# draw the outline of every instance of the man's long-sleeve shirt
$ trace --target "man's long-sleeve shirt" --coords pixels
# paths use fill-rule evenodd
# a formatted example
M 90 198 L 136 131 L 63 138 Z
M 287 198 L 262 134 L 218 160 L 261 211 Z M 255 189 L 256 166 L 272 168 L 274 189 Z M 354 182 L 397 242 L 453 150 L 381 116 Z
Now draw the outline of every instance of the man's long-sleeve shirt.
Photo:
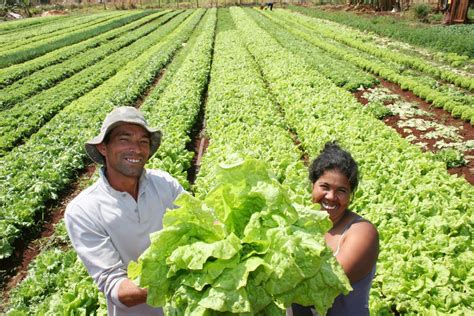
M 101 169 L 99 181 L 79 194 L 67 207 L 65 215 L 65 221 L 69 236 L 76 251 L 99 288 L 106 295 L 108 315 L 162 315 L 162 309 L 142 304 L 129 308 L 122 304 L 118 299 L 118 289 L 121 283 L 127 276 L 127 267 L 129 262 L 138 258 L 150 244 L 150 233 L 162 230 L 162 219 L 166 209 L 174 208 L 174 202 L 178 195 L 184 191 L 181 185 L 167 173 L 159 170 L 145 170 L 140 178 L 138 197 L 136 201 L 130 194 L 112 189 Z

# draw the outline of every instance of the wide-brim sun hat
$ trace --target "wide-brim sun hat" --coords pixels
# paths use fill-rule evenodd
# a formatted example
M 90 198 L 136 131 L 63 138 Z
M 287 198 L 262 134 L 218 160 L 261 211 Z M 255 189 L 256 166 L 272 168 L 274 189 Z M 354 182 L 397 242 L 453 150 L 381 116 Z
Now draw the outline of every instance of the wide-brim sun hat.
M 130 106 L 122 106 L 116 108 L 107 115 L 97 136 L 85 143 L 85 149 L 90 158 L 95 162 L 99 164 L 105 164 L 105 158 L 98 150 L 96 146 L 97 145 L 103 142 L 107 134 L 114 128 L 121 124 L 127 123 L 139 125 L 149 132 L 150 136 L 150 157 L 152 157 L 159 147 L 161 142 L 162 132 L 158 129 L 150 128 L 142 113 L 135 108 Z

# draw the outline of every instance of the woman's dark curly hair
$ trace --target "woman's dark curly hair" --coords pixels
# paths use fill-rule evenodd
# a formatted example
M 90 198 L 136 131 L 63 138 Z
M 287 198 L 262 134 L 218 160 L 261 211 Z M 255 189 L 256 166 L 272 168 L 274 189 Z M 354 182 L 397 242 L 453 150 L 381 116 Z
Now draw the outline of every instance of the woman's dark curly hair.
M 327 170 L 337 170 L 343 173 L 349 181 L 351 188 L 351 192 L 355 192 L 358 185 L 358 166 L 356 162 L 352 157 L 350 153 L 344 150 L 335 142 L 327 142 L 322 151 L 316 159 L 314 159 L 309 168 L 309 179 L 313 185 Z

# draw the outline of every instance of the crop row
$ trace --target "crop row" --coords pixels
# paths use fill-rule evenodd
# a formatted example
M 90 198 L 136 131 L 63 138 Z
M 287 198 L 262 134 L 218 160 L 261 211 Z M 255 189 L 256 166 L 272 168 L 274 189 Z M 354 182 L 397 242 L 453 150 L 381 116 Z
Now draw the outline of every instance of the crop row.
M 394 62 L 417 70 L 454 84 L 467 90 L 474 91 L 474 79 L 460 74 L 437 67 L 416 56 L 412 56 L 399 52 L 389 50 L 384 48 L 380 48 L 368 41 L 366 37 L 359 39 L 357 38 L 362 36 L 360 32 L 353 30 L 345 29 L 343 33 L 339 33 L 340 26 L 325 22 L 322 20 L 317 20 L 309 18 L 303 15 L 299 15 L 294 17 L 301 24 L 311 29 L 327 38 L 330 38 L 361 51 L 368 53 L 374 56 L 382 58 L 382 60 Z
M 46 201 L 57 198 L 57 194 L 71 181 L 76 171 L 84 165 L 85 155 L 82 148 L 83 143 L 92 136 L 99 127 L 103 118 L 114 106 L 131 104 L 145 91 L 158 73 L 188 38 L 203 15 L 204 10 L 197 10 L 172 33 L 127 64 L 114 76 L 89 93 L 71 103 L 46 124 L 23 145 L 15 148 L 0 160 L 2 167 L 0 174 L 0 223 L 1 239 L 0 258 L 10 257 L 13 249 L 13 243 L 27 227 L 34 224 L 34 218 L 44 210 Z M 33 185 L 30 179 L 35 179 Z
M 63 80 L 107 57 L 117 51 L 129 45 L 134 41 L 147 34 L 144 27 L 137 30 L 132 30 L 126 25 L 122 34 L 113 40 L 100 46 L 92 48 L 61 63 L 43 69 L 0 90 L 0 109 L 8 108 L 34 94 L 53 86 L 57 82 Z M 136 25 L 142 25 L 145 23 L 156 24 L 151 22 L 161 16 L 161 12 L 155 14 L 149 15 L 131 24 Z M 148 28 L 150 33 L 153 29 Z
M 101 61 L 85 69 L 55 86 L 21 103 L 10 109 L 3 111 L 0 123 L 0 155 L 6 153 L 12 148 L 23 138 L 27 137 L 33 133 L 65 106 L 71 102 L 104 82 L 122 68 L 125 64 L 141 54 L 145 50 L 164 38 L 174 30 L 190 14 L 190 10 L 176 17 L 166 24 L 160 25 L 170 18 L 165 16 L 152 23 L 127 34 L 118 41 L 118 46 L 130 45 L 111 54 Z M 176 15 L 173 11 L 170 16 Z M 81 58 L 77 61 L 81 63 Z
M 249 12 L 257 23 L 277 40 L 284 47 L 296 55 L 301 56 L 310 64 L 325 76 L 331 79 L 337 85 L 350 91 L 354 91 L 361 87 L 370 87 L 379 82 L 373 76 L 344 60 L 336 59 L 329 55 L 323 50 L 292 34 L 271 20 L 258 18 L 259 14 L 255 11 Z
M 61 35 L 70 33 L 70 32 L 81 28 L 85 28 L 106 22 L 107 21 L 125 15 L 124 13 L 111 12 L 111 13 L 93 15 L 74 18 L 64 21 L 59 25 L 51 29 L 50 25 L 43 28 L 39 28 L 34 31 L 29 30 L 24 32 L 19 31 L 10 37 L 6 36 L 0 36 L 0 43 L 5 43 L 0 46 L 0 52 L 5 53 L 10 50 L 20 47 L 24 45 L 30 44 L 44 40 L 47 40 Z
M 104 44 L 128 31 L 131 31 L 141 25 L 142 23 L 140 19 L 145 16 L 152 14 L 152 11 L 144 11 L 142 15 L 135 15 L 129 16 L 129 21 L 124 21 L 125 25 L 106 32 L 75 44 L 60 48 L 28 61 L 18 64 L 12 65 L 8 67 L 0 69 L 0 88 L 3 88 L 24 77 L 44 68 L 61 62 L 90 49 Z M 164 14 L 169 11 L 160 11 Z M 136 22 L 132 21 L 139 20 Z
M 205 114 L 206 122 L 205 132 L 210 142 L 209 146 L 203 158 L 195 188 L 197 194 L 202 196 L 209 192 L 213 185 L 213 178 L 212 173 L 216 165 L 228 158 L 230 153 L 236 153 L 243 157 L 251 157 L 260 159 L 268 163 L 277 176 L 280 182 L 288 184 L 298 184 L 290 187 L 296 191 L 300 187 L 299 193 L 307 191 L 306 181 L 302 181 L 297 171 L 303 168 L 300 158 L 302 153 L 292 139 L 282 116 L 268 92 L 254 61 L 237 36 L 236 31 L 231 29 L 227 31 L 219 32 L 216 39 L 211 77 Z M 226 24 L 232 23 L 231 18 L 225 16 L 226 11 L 222 10 L 219 23 Z
M 25 38 L 37 36 L 46 33 L 54 32 L 60 30 L 64 27 L 69 27 L 75 23 L 86 23 L 91 20 L 95 20 L 111 14 L 105 12 L 104 13 L 95 15 L 55 16 L 56 18 L 52 16 L 48 16 L 43 19 L 38 17 L 34 18 L 13 21 L 9 21 L 9 23 L 2 23 L 0 26 L 0 46 L 4 46 L 8 42 L 14 42 L 16 34 L 18 36 L 17 39 L 21 40 Z
M 353 153 L 360 165 L 362 180 L 353 203 L 354 209 L 374 223 L 380 232 L 381 250 L 377 267 L 377 274 L 371 293 L 371 312 L 376 313 L 390 313 L 393 308 L 401 313 L 426 313 L 431 310 L 447 313 L 462 313 L 468 310 L 471 303 L 468 278 L 469 268 L 462 262 L 473 259 L 470 244 L 471 219 L 474 208 L 474 189 L 463 179 L 448 175 L 443 164 L 435 162 L 431 154 L 424 154 L 382 123 L 367 115 L 353 97 L 313 71 L 294 56 L 280 46 L 248 17 L 242 9 L 230 9 L 238 28 L 259 65 L 272 93 L 284 109 L 285 117 L 311 156 L 316 155 L 326 141 L 336 139 Z M 275 63 L 267 63 L 271 55 Z
M 451 52 L 460 55 L 466 55 L 473 59 L 474 55 L 474 43 L 471 41 L 466 41 L 466 34 L 456 32 L 456 26 L 447 28 L 443 26 L 436 27 L 430 26 L 423 27 L 400 23 L 400 21 L 394 17 L 383 16 L 370 18 L 347 12 L 323 12 L 319 10 L 310 9 L 299 6 L 290 6 L 291 10 L 305 14 L 310 16 L 328 20 L 358 28 L 362 30 L 375 33 L 379 35 L 393 38 L 422 47 L 427 47 L 433 50 L 447 52 Z M 469 27 L 469 25 L 458 25 L 457 27 Z
M 172 76 L 167 72 L 166 77 L 170 77 L 171 82 L 166 78 L 156 91 L 151 93 L 141 108 L 153 126 L 161 126 L 163 133 L 163 142 L 156 156 L 149 163 L 150 167 L 165 170 L 173 175 L 186 188 L 190 188 L 187 179 L 187 172 L 191 165 L 194 151 L 190 151 L 186 146 L 191 143 L 191 135 L 193 127 L 199 119 L 204 90 L 207 86 L 211 64 L 216 20 L 216 8 L 208 11 L 207 18 L 202 24 L 202 30 L 197 30 L 201 33 L 194 41 L 190 41 L 183 50 L 185 54 L 182 63 L 178 58 L 175 62 L 181 65 Z M 188 45 L 193 49 L 188 53 L 186 49 Z
M 59 35 L 55 37 L 37 42 L 34 42 L 30 44 L 26 44 L 20 47 L 0 53 L 0 68 L 2 68 L 32 59 L 62 47 L 80 42 L 84 40 L 97 35 L 121 26 L 129 22 L 129 15 L 138 15 L 139 18 L 142 14 L 141 12 L 133 12 L 112 19 L 97 25 L 93 25 L 82 29 L 72 31 L 68 33 Z
M 99 291 L 69 242 L 64 223 L 60 222 L 55 228 L 55 234 L 50 237 L 47 248 L 42 251 L 30 265 L 27 277 L 16 287 L 10 293 L 10 298 L 8 303 L 6 315 L 11 316 L 42 315 L 74 315 L 80 313 L 88 315 L 107 315 L 107 310 L 104 296 Z
M 456 101 L 442 93 L 413 78 L 406 77 L 400 74 L 398 70 L 374 59 L 364 58 L 336 45 L 332 44 L 323 38 L 316 37 L 314 33 L 308 28 L 301 29 L 300 23 L 296 21 L 294 17 L 289 18 L 282 14 L 285 20 L 281 19 L 276 19 L 272 16 L 266 15 L 296 35 L 323 49 L 337 57 L 350 62 L 363 69 L 369 71 L 378 75 L 385 79 L 400 85 L 402 89 L 406 89 L 411 91 L 416 95 L 432 103 L 437 107 L 441 107 L 452 114 L 455 117 L 459 117 L 464 120 L 474 122 L 474 109 L 472 106 L 463 104 Z
M 73 314 L 80 310 L 86 310 L 88 314 L 96 314 L 101 315 L 105 313 L 105 301 L 75 253 L 70 244 L 66 242 L 67 250 L 50 249 L 41 254 L 30 268 L 28 278 L 12 291 L 9 306 L 9 314 Z M 164 133 L 162 146 L 159 151 L 164 147 L 172 147 L 171 143 L 177 141 L 177 146 L 181 146 L 181 140 L 167 133 L 166 118 L 174 113 L 164 113 L 165 109 L 161 109 L 163 99 L 179 98 L 179 102 L 184 102 L 199 108 L 201 101 L 200 96 L 202 89 L 206 83 L 209 70 L 216 17 L 216 9 L 211 9 L 204 17 L 185 46 L 178 54 L 166 71 L 167 80 L 160 79 L 156 90 L 160 91 L 160 99 L 154 90 L 147 98 L 141 108 L 150 124 L 154 126 L 161 126 Z M 62 221 L 55 229 L 54 243 L 63 244 L 68 238 Z M 162 166 L 169 166 L 173 175 L 178 177 L 184 172 L 180 169 L 182 157 L 174 163 L 177 167 L 172 167 L 173 162 L 167 162 Z M 190 133 L 190 126 L 185 122 L 178 126 L 178 118 L 170 117 L 175 120 L 173 129 L 179 129 L 179 134 L 186 135 Z M 156 164 L 162 165 L 159 157 L 154 156 L 149 162 L 147 167 L 152 167 Z M 196 119 L 195 115 L 198 111 L 192 111 L 188 114 L 195 117 L 190 120 Z M 185 116 L 183 111 L 179 117 L 189 121 Z M 195 72 L 201 75 L 189 77 L 189 75 Z M 176 102 L 174 110 L 178 109 L 179 104 Z M 189 156 L 182 147 L 184 156 Z M 187 100 L 182 96 L 191 98 Z M 175 174 L 172 170 L 178 170 Z
M 50 25 L 59 22 L 63 19 L 68 18 L 68 16 L 62 15 L 54 15 L 56 16 L 34 17 L 27 19 L 23 19 L 12 21 L 8 23 L 0 23 L 0 35 L 5 35 L 9 33 L 14 32 L 29 30 L 32 28 L 36 28 L 44 24 Z

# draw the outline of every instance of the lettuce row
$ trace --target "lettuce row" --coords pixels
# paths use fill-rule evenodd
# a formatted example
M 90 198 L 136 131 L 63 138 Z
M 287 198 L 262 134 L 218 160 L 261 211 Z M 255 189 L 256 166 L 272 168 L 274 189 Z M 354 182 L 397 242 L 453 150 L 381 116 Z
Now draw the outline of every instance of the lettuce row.
M 74 315 L 79 313 L 87 315 L 106 315 L 107 313 L 105 298 L 98 290 L 92 279 L 88 274 L 84 266 L 77 256 L 74 250 L 71 248 L 67 250 L 51 249 L 42 252 L 29 267 L 27 278 L 22 281 L 16 288 L 12 289 L 6 315 L 11 316 L 38 315 Z
M 327 141 L 336 139 L 353 154 L 360 165 L 362 180 L 352 205 L 356 211 L 372 221 L 379 230 L 381 241 L 381 250 L 377 266 L 377 274 L 372 288 L 370 305 L 372 313 L 391 313 L 393 309 L 400 313 L 428 313 L 434 310 L 443 313 L 465 313 L 472 305 L 472 288 L 468 277 L 472 269 L 463 263 L 473 259 L 470 243 L 474 205 L 474 190 L 464 179 L 448 175 L 445 166 L 434 159 L 432 154 L 425 154 L 402 138 L 394 131 L 365 113 L 357 102 L 348 92 L 334 86 L 330 81 L 314 72 L 310 67 L 280 46 L 264 31 L 258 28 L 242 9 L 232 8 L 231 12 L 238 29 L 259 66 L 275 98 L 284 109 L 285 117 L 310 155 L 315 156 Z M 273 63 L 267 63 L 270 57 Z
M 384 48 L 380 48 L 364 39 L 360 40 L 354 36 L 360 34 L 357 30 L 346 28 L 342 34 L 337 30 L 341 26 L 329 24 L 323 20 L 316 20 L 301 14 L 289 14 L 292 18 L 297 19 L 299 23 L 309 28 L 326 37 L 337 41 L 361 51 L 368 53 L 374 56 L 379 57 L 386 61 L 394 62 L 433 76 L 451 83 L 459 87 L 474 91 L 474 79 L 460 74 L 437 67 L 416 56 L 411 56 Z
M 172 174 L 184 187 L 188 189 L 187 171 L 191 165 L 195 153 L 188 150 L 186 145 L 191 141 L 190 134 L 200 112 L 203 93 L 208 81 L 211 63 L 216 21 L 217 9 L 210 9 L 207 13 L 191 39 L 178 55 L 166 72 L 156 89 L 148 96 L 141 109 L 152 126 L 160 126 L 163 133 L 163 142 L 157 154 L 148 163 L 147 167 L 162 169 Z M 179 65 L 178 69 L 172 68 Z
M 348 12 L 331 12 L 318 10 L 314 8 L 307 8 L 300 6 L 289 5 L 289 9 L 298 12 L 314 17 L 335 22 L 357 28 L 363 31 L 377 34 L 381 36 L 393 38 L 398 40 L 425 48 L 429 48 L 432 52 L 443 52 L 444 57 L 451 55 L 453 59 L 474 58 L 474 42 L 465 40 L 469 33 L 470 25 L 458 25 L 447 28 L 441 25 L 437 26 L 430 26 L 422 27 L 408 23 L 404 23 L 395 17 L 382 16 L 374 17 L 368 17 Z M 468 31 L 463 34 L 463 30 Z
M 58 28 L 62 23 L 64 18 L 67 21 L 75 18 L 70 18 L 72 16 L 58 15 L 57 16 L 35 17 L 30 18 L 11 21 L 8 23 L 4 23 L 0 24 L 0 35 L 7 36 L 7 34 L 23 32 L 26 30 L 31 31 L 31 27 L 32 28 L 38 29 L 46 24 L 48 28 L 52 26 Z
M 105 58 L 108 57 L 117 51 L 129 45 L 141 37 L 146 35 L 146 32 L 132 29 L 130 33 L 123 33 L 120 35 L 125 35 L 100 46 L 92 48 L 63 62 L 41 70 L 36 72 L 28 77 L 18 81 L 13 84 L 3 88 L 0 92 L 0 108 L 4 109 L 9 108 L 35 94 L 36 94 L 53 86 L 58 82 L 74 75 L 84 69 L 98 63 Z M 149 15 L 145 18 L 130 24 L 137 25 L 137 22 L 141 24 L 152 21 L 163 14 L 158 13 Z M 153 29 L 148 30 L 150 33 Z
M 32 30 L 30 29 L 17 30 L 16 32 L 4 35 L 0 39 L 1 46 L 0 51 L 8 51 L 23 45 L 43 40 L 63 34 L 69 33 L 73 30 L 77 30 L 78 27 L 87 27 L 105 22 L 111 19 L 123 16 L 128 13 L 124 12 L 115 12 L 102 12 L 97 14 L 89 15 L 70 16 L 59 24 L 54 23 L 40 26 Z M 128 15 L 132 15 L 129 12 Z
M 235 31 L 226 31 L 218 33 L 214 52 L 213 64 L 207 102 L 205 109 L 205 136 L 211 140 L 199 168 L 199 174 L 194 188 L 197 195 L 205 195 L 213 185 L 212 180 L 212 174 L 213 166 L 221 162 L 230 153 L 236 152 L 266 161 L 276 175 L 279 181 L 288 185 L 297 193 L 294 197 L 308 194 L 308 184 L 301 171 L 306 169 L 300 159 L 302 152 L 294 143 L 281 114 L 266 90 L 265 85 L 253 60 L 236 36 Z M 219 23 L 221 29 L 231 24 L 230 16 L 226 18 L 227 10 L 219 10 Z M 235 138 L 239 141 L 228 141 Z
M 79 29 L 74 29 L 64 34 L 60 34 L 37 42 L 27 40 L 27 44 L 8 50 L 0 51 L 0 66 L 1 68 L 26 61 L 33 58 L 37 57 L 61 47 L 77 43 L 81 41 L 121 26 L 129 22 L 129 15 L 141 15 L 141 12 L 135 12 L 131 13 L 108 14 L 103 22 L 98 23 L 96 22 L 90 23 L 90 25 Z
M 162 68 L 189 37 L 205 11 L 197 10 L 172 33 L 123 67 L 116 75 L 94 90 L 73 102 L 46 124 L 23 145 L 16 148 L 0 159 L 2 166 L 0 173 L 0 229 L 2 233 L 0 241 L 0 258 L 9 257 L 13 250 L 12 243 L 21 235 L 21 231 L 32 224 L 34 216 L 44 210 L 45 201 L 57 198 L 57 194 L 75 178 L 75 172 L 84 166 L 85 154 L 82 148 L 84 142 L 95 135 L 104 117 L 114 106 L 132 104 L 142 94 Z M 35 179 L 33 185 L 30 179 Z
M 261 161 L 252 159 L 234 161 L 229 165 L 221 164 L 216 173 L 216 185 L 203 201 L 188 194 L 181 195 L 176 201 L 178 208 L 165 213 L 162 230 L 151 235 L 152 244 L 140 257 L 137 262 L 131 262 L 128 269 L 129 277 L 148 289 L 147 303 L 153 306 L 164 306 L 166 315 L 218 315 L 222 313 L 230 313 L 246 315 L 285 315 L 285 308 L 293 303 L 312 305 L 322 315 L 331 306 L 335 297 L 341 293 L 348 293 L 351 288 L 347 278 L 324 242 L 324 234 L 331 226 L 327 214 L 307 207 L 296 208 L 291 202 L 284 189 L 267 171 L 266 165 Z
M 474 124 L 474 109 L 472 106 L 463 104 L 453 100 L 445 94 L 434 89 L 417 80 L 400 75 L 398 70 L 393 69 L 375 61 L 364 58 L 353 54 L 343 49 L 322 40 L 313 37 L 312 34 L 308 33 L 308 28 L 304 31 L 300 30 L 301 27 L 294 25 L 300 21 L 293 22 L 294 17 L 292 19 L 280 13 L 281 19 L 276 19 L 270 16 L 273 20 L 282 25 L 294 34 L 303 38 L 309 42 L 344 60 L 351 62 L 361 68 L 374 73 L 388 80 L 400 85 L 402 89 L 407 89 L 411 91 L 416 95 L 432 103 L 437 107 L 441 107 L 452 114 L 455 117 L 459 117 Z M 291 19 L 289 23 L 286 19 Z
M 54 86 L 18 104 L 14 107 L 3 111 L 0 121 L 0 156 L 6 153 L 25 137 L 29 136 L 33 133 L 64 107 L 101 84 L 114 75 L 130 60 L 138 56 L 145 50 L 152 46 L 169 34 L 190 14 L 186 13 L 175 18 L 160 28 L 161 23 L 167 20 L 167 16 L 128 34 L 118 42 L 126 41 L 118 45 L 128 44 L 124 48 L 111 54 L 102 60 Z
M 256 11 L 248 11 L 260 27 L 266 30 L 284 47 L 296 55 L 301 56 L 309 63 L 325 76 L 333 81 L 337 85 L 342 87 L 350 91 L 355 91 L 361 87 L 370 87 L 379 82 L 375 77 L 360 69 L 356 66 L 343 60 L 335 59 L 327 54 L 323 50 L 292 34 L 268 18 L 262 19 Z
M 48 66 L 56 64 L 68 59 L 92 48 L 102 45 L 128 31 L 131 31 L 148 22 L 148 18 L 142 18 L 154 13 L 153 11 L 144 11 L 142 16 L 131 15 L 130 21 L 123 26 L 109 31 L 81 42 L 58 49 L 31 60 L 18 64 L 12 65 L 8 67 L 0 69 L 0 88 L 3 88 L 24 77 L 32 73 Z M 162 15 L 167 13 L 170 11 L 165 10 L 160 11 Z

